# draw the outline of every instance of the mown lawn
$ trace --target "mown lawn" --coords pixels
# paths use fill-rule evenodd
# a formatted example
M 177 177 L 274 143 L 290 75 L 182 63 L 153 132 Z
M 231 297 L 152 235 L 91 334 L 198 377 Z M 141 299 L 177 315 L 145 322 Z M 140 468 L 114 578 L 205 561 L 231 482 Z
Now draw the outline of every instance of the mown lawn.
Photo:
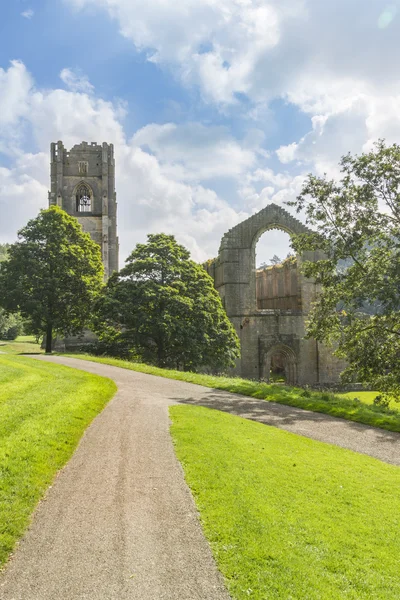
M 374 400 L 379 393 L 380 392 L 374 391 L 353 391 L 340 395 L 343 397 L 352 399 L 357 398 L 362 402 L 366 404 L 373 405 Z M 395 401 L 396 400 L 391 400 L 389 407 L 394 410 L 400 411 L 400 403 Z
M 100 357 L 84 354 L 77 354 L 73 357 L 121 367 L 158 376 L 185 381 L 211 388 L 223 390 L 252 397 L 322 413 L 373 426 L 393 431 L 400 432 L 400 405 L 397 409 L 386 409 L 344 396 L 325 392 L 315 392 L 287 386 L 270 384 L 233 377 L 222 377 L 164 369 L 144 364 L 106 357 Z
M 224 413 L 201 407 L 175 406 L 170 409 L 172 423 L 171 429 L 177 455 L 184 468 L 186 479 L 195 497 L 204 529 L 219 567 L 226 579 L 229 591 L 234 599 L 275 600 L 397 600 L 400 596 L 400 469 L 371 458 Z
M 32 512 L 59 470 L 71 456 L 87 426 L 104 407 L 116 391 L 116 385 L 110 380 L 68 368 L 10 354 L 0 354 L 0 565 L 3 564 L 27 526 Z
M 45 352 L 36 341 L 33 336 L 19 336 L 16 340 L 10 341 L 0 340 L 0 351 L 10 354 L 41 354 Z

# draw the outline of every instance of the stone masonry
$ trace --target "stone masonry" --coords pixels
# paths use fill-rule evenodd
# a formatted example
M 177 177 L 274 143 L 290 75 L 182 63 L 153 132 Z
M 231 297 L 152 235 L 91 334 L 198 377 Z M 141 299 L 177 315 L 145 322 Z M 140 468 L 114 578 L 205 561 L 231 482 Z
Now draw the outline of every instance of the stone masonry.
M 51 160 L 50 164 L 51 174 L 51 188 L 49 194 L 49 205 L 58 205 L 69 214 L 77 218 L 84 231 L 90 234 L 92 238 L 101 248 L 106 280 L 113 272 L 118 270 L 118 258 L 119 246 L 117 234 L 117 207 L 115 187 L 115 165 L 113 145 L 105 143 L 101 144 L 83 142 L 75 146 L 69 151 L 65 149 L 62 141 L 50 145 Z
M 237 362 L 234 373 L 245 378 L 269 380 L 271 363 L 277 355 L 284 364 L 287 384 L 312 385 L 336 384 L 345 364 L 333 356 L 331 350 L 315 340 L 305 338 L 305 325 L 311 304 L 316 297 L 318 290 L 314 281 L 303 276 L 300 267 L 304 260 L 318 260 L 323 255 L 309 252 L 297 257 L 297 265 L 289 267 L 285 270 L 274 270 L 271 275 L 265 275 L 265 282 L 258 280 L 262 275 L 256 271 L 256 245 L 261 235 L 269 229 L 280 229 L 291 235 L 310 231 L 302 223 L 277 205 L 271 204 L 230 230 L 222 237 L 218 258 L 205 264 L 205 268 L 213 278 L 215 286 L 221 297 L 227 314 L 234 326 L 241 342 L 241 357 Z

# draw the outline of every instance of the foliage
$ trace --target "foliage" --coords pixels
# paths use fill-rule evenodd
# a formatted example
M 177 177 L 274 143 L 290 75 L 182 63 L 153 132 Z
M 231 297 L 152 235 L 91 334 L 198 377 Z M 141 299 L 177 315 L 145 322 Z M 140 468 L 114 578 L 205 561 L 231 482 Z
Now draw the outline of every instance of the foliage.
M 352 391 L 341 394 L 341 396 L 348 398 L 360 400 L 361 402 L 372 405 L 376 405 L 384 408 L 388 408 L 399 411 L 399 404 L 393 399 L 383 398 L 381 394 L 379 394 L 375 391 Z M 389 402 L 386 401 L 389 400 Z
M 203 267 L 190 260 L 189 252 L 171 236 L 163 234 L 149 235 L 147 244 L 138 244 L 127 260 L 124 269 L 110 279 L 102 298 L 97 307 L 98 315 L 95 324 L 101 342 L 105 344 L 107 353 L 125 356 L 131 351 L 145 361 L 160 366 L 172 366 L 190 370 L 209 365 L 218 370 L 230 366 L 238 355 L 239 342 L 236 334 L 224 311 L 220 298 L 214 287 L 213 282 Z
M 310 251 L 320 252 L 317 262 L 305 262 L 304 272 L 307 277 L 314 277 L 322 290 L 310 316 L 308 335 L 316 339 L 337 346 L 336 354 L 349 362 L 344 374 L 345 380 L 365 382 L 376 390 L 400 400 L 400 158 L 400 145 L 387 146 L 381 139 L 371 152 L 357 156 L 346 155 L 340 162 L 343 175 L 340 182 L 309 175 L 297 200 L 289 204 L 305 212 L 307 223 L 315 228 L 315 232 L 298 236 L 293 239 L 293 245 L 297 252 Z
M 273 265 L 277 265 L 282 263 L 283 261 L 280 257 L 275 254 L 274 255 L 270 260 L 270 264 Z
M 7 259 L 8 253 L 10 246 L 9 244 L 0 244 L 0 262 L 1 262 Z
M 231 597 L 237 600 L 286 600 L 290 599 L 325 600 L 394 600 L 400 597 L 400 579 L 398 575 L 398 558 L 400 550 L 400 539 L 398 535 L 400 479 L 398 467 L 335 446 L 322 443 L 218 411 L 196 406 L 172 406 L 170 412 L 173 423 L 171 429 L 177 455 L 183 466 L 186 479 L 194 495 L 204 530 L 219 568 L 225 577 Z
M 22 333 L 23 329 L 23 322 L 19 314 L 7 314 L 5 310 L 0 307 L 0 339 L 5 340 L 14 340 Z
M 99 246 L 83 231 L 77 220 L 63 211 L 59 207 L 53 206 L 46 210 L 42 210 L 37 218 L 30 221 L 18 234 L 19 241 L 9 247 L 7 260 L 1 263 L 0 276 L 0 305 L 10 312 L 20 312 L 22 316 L 30 321 L 32 333 L 39 335 L 46 334 L 46 352 L 51 352 L 53 332 L 61 335 L 76 334 L 82 332 L 92 314 L 94 300 L 102 287 L 103 277 L 103 268 Z
M 239 378 L 209 375 L 158 368 L 154 366 L 106 357 L 96 357 L 80 354 L 73 357 L 116 366 L 171 379 L 175 379 L 246 396 L 296 407 L 353 421 L 396 432 L 400 432 L 400 410 L 394 408 L 390 409 L 374 405 L 369 399 L 363 400 L 364 393 L 356 392 L 360 399 L 338 395 L 328 392 L 319 392 L 286 386 L 263 383 Z
M 269 263 L 264 262 L 259 265 L 258 269 L 266 269 L 277 268 L 291 264 L 295 263 L 297 259 L 293 253 L 289 252 L 284 260 L 279 257 L 280 256 L 275 255 L 271 258 Z
M 21 357 L 0 354 L 0 471 L 2 475 L 0 485 L 0 565 L 4 562 L 29 523 L 32 512 L 57 473 L 72 455 L 84 431 L 92 420 L 102 409 L 115 392 L 116 386 L 111 380 L 77 370 Z

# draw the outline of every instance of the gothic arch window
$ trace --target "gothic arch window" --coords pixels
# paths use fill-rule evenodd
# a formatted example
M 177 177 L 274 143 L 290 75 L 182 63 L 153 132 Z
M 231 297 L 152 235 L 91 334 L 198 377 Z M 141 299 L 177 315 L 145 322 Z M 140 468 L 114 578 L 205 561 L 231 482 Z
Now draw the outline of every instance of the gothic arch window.
M 78 213 L 85 212 L 92 212 L 92 197 L 90 187 L 83 183 L 78 186 L 76 197 L 76 209 Z

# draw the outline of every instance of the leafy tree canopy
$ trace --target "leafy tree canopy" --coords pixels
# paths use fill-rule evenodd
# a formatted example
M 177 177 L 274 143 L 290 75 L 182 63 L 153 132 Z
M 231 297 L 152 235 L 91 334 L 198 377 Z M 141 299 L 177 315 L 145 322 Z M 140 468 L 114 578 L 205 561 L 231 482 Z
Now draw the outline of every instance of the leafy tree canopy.
M 0 244 L 0 262 L 1 262 L 7 259 L 8 251 L 8 250 L 10 246 L 9 244 Z
M 349 365 L 344 374 L 345 380 L 359 380 L 400 400 L 400 145 L 387 146 L 381 139 L 370 152 L 357 156 L 346 155 L 340 162 L 342 177 L 339 181 L 309 175 L 297 200 L 289 204 L 305 212 L 307 223 L 317 232 L 298 236 L 293 239 L 293 246 L 298 253 L 305 251 L 321 251 L 320 260 L 306 263 L 304 267 L 306 276 L 315 277 L 322 290 L 310 316 L 308 334 L 316 339 L 337 345 L 337 355 L 347 360 Z
M 42 210 L 37 218 L 29 221 L 27 225 L 18 232 L 18 241 L 9 247 L 7 260 L 1 263 L 0 272 L 0 305 L 10 313 L 20 312 L 23 317 L 29 319 L 33 333 L 37 335 L 46 334 L 46 352 L 51 352 L 53 333 L 64 335 L 80 333 L 87 324 L 92 312 L 95 298 L 103 284 L 103 268 L 99 246 L 83 231 L 77 220 L 63 211 L 58 207 L 54 206 L 46 210 Z
M 210 365 L 217 370 L 232 365 L 239 352 L 239 340 L 223 308 L 220 298 L 213 285 L 213 281 L 202 267 L 191 260 L 189 252 L 168 234 L 149 235 L 147 244 L 138 244 L 127 260 L 124 269 L 110 279 L 102 297 L 98 304 L 97 331 L 106 351 L 121 355 L 128 351 L 150 363 L 165 367 L 178 367 L 194 370 L 200 366 Z

